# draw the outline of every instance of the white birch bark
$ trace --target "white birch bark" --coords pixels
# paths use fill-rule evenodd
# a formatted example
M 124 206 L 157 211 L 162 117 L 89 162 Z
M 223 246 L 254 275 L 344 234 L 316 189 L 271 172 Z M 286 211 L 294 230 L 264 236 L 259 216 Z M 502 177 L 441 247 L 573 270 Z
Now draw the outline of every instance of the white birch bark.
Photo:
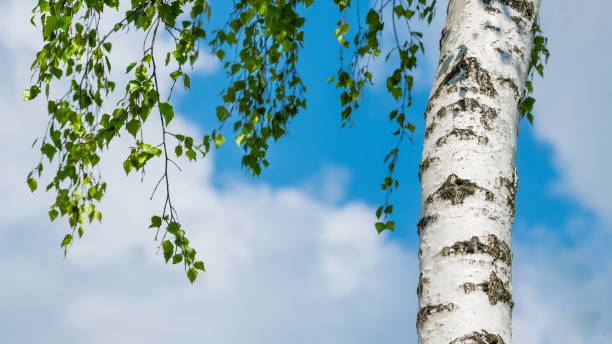
M 420 344 L 512 344 L 511 319 L 513 305 L 511 281 L 511 228 L 514 217 L 514 204 L 517 179 L 515 165 L 515 152 L 521 100 L 525 85 L 540 0 L 450 0 L 447 12 L 447 19 L 440 43 L 440 61 L 425 115 L 426 128 L 420 174 L 422 185 L 421 219 L 418 225 L 420 240 L 420 277 L 417 292 L 419 299 L 417 330 Z

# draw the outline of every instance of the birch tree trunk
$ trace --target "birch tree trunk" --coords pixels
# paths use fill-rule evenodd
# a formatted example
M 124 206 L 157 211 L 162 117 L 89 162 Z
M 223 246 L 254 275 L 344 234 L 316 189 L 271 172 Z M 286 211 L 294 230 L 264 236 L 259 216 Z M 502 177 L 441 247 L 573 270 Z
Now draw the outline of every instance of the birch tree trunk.
M 440 61 L 425 114 L 426 131 L 419 176 L 422 182 L 421 218 L 418 225 L 420 240 L 420 276 L 417 291 L 419 298 L 417 329 L 420 344 L 503 344 L 512 344 L 511 319 L 513 305 L 511 281 L 511 235 L 517 179 L 515 165 L 515 152 L 522 95 L 524 91 L 540 0 L 451 0 L 448 7 L 446 24 L 440 42 Z

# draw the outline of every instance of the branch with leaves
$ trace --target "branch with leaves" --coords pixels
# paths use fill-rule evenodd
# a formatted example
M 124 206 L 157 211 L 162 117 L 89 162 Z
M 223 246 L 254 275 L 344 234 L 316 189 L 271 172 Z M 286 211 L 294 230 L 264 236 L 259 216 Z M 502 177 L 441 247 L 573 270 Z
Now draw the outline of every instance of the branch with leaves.
M 436 0 L 377 0 L 368 11 L 365 18 L 365 27 L 361 25 L 358 0 L 356 6 L 358 28 L 353 39 L 353 57 L 347 65 L 342 64 L 337 74 L 335 86 L 343 90 L 340 95 L 342 126 L 353 123 L 351 115 L 354 110 L 358 109 L 366 86 L 373 84 L 372 73 L 369 67 L 371 62 L 383 53 L 381 40 L 385 25 L 384 14 L 389 13 L 394 44 L 384 56 L 387 63 L 392 56 L 397 57 L 398 63 L 386 80 L 387 90 L 398 106 L 390 111 L 388 119 L 397 125 L 392 135 L 397 136 L 397 143 L 384 158 L 387 169 L 381 188 L 385 193 L 384 203 L 377 208 L 376 215 L 378 220 L 375 224 L 376 230 L 380 233 L 386 230 L 394 230 L 395 222 L 388 219 L 393 211 L 393 206 L 390 202 L 390 196 L 399 186 L 399 180 L 395 176 L 395 168 L 398 162 L 401 143 L 415 130 L 415 126 L 407 120 L 407 110 L 412 104 L 413 72 L 417 66 L 418 53 L 424 53 L 423 34 L 412 29 L 411 22 L 415 17 L 430 24 L 435 13 Z M 351 5 L 350 1 L 335 0 L 334 2 L 345 16 L 338 23 L 334 32 L 343 51 L 351 49 L 350 41 L 346 38 L 351 27 L 346 18 L 346 12 Z M 399 37 L 400 25 L 404 25 L 408 33 L 407 38 Z
M 41 159 L 27 177 L 27 184 L 34 192 L 43 177 L 43 169 L 54 168 L 54 174 L 45 189 L 57 194 L 48 214 L 52 221 L 61 216 L 67 218 L 70 229 L 61 242 L 65 254 L 76 238 L 83 237 L 86 222 L 102 221 L 102 215 L 95 207 L 108 189 L 99 169 L 100 159 L 112 143 L 123 134 L 134 139 L 129 154 L 122 164 L 126 175 L 137 171 L 144 178 L 145 169 L 154 159 L 162 159 L 163 169 L 151 196 L 164 191 L 163 203 L 159 213 L 151 217 L 150 227 L 156 231 L 155 238 L 166 262 L 183 265 L 189 280 L 193 283 L 205 264 L 196 259 L 196 251 L 191 245 L 173 202 L 169 170 L 179 169 L 178 160 L 184 157 L 190 162 L 207 156 L 212 146 L 218 147 L 226 141 L 220 130 L 231 120 L 236 144 L 243 149 L 242 166 L 256 176 L 270 163 L 265 157 L 270 144 L 288 134 L 290 120 L 306 108 L 305 86 L 298 70 L 300 51 L 304 43 L 304 18 L 299 11 L 311 6 L 315 0 L 236 0 L 224 27 L 207 31 L 203 23 L 210 21 L 212 9 L 207 0 L 130 0 L 130 7 L 109 32 L 102 32 L 103 11 L 119 11 L 119 0 L 37 0 L 31 22 L 40 28 L 44 44 L 31 66 L 32 84 L 23 94 L 25 100 L 33 100 L 44 94 L 49 115 L 48 124 L 42 139 L 33 143 L 41 150 Z M 374 2 L 362 18 L 358 1 L 333 0 L 342 17 L 333 31 L 340 45 L 340 67 L 335 77 L 328 79 L 340 90 L 341 126 L 354 125 L 352 114 L 359 108 L 366 86 L 374 83 L 370 63 L 384 53 L 381 41 L 385 25 L 391 25 L 394 43 L 385 53 L 385 60 L 397 63 L 386 79 L 386 89 L 398 106 L 389 111 L 389 118 L 396 126 L 393 134 L 398 141 L 383 160 L 388 170 L 381 187 L 385 194 L 384 202 L 377 210 L 376 231 L 394 230 L 395 222 L 388 219 L 394 210 L 389 197 L 400 186 L 394 172 L 398 162 L 401 143 L 414 132 L 415 126 L 407 119 L 407 110 L 412 104 L 413 75 L 419 55 L 424 52 L 423 35 L 410 27 L 414 20 L 432 21 L 437 0 L 379 0 Z M 190 70 L 198 59 L 203 42 L 221 62 L 228 78 L 228 85 L 221 93 L 221 103 L 215 110 L 219 125 L 200 140 L 171 130 L 174 111 L 171 95 L 179 82 L 188 90 L 191 86 Z M 124 96 L 115 104 L 106 104 L 110 95 L 116 93 L 117 84 L 110 77 L 112 40 L 118 33 L 132 31 L 144 33 L 141 58 L 122 67 L 130 79 L 126 82 Z M 533 90 L 531 79 L 535 71 L 543 74 L 543 58 L 548 59 L 546 40 L 538 31 L 529 71 L 530 78 L 520 112 L 532 122 Z M 143 130 L 146 122 L 156 123 L 161 137 L 159 143 L 145 140 Z M 347 17 L 351 8 L 356 10 L 356 29 L 352 41 L 347 38 L 351 27 Z M 162 36 L 172 43 L 172 49 L 160 55 L 157 43 Z M 160 78 L 171 81 L 169 92 L 160 88 Z M 52 94 L 51 90 L 66 89 L 61 96 Z M 161 65 L 173 70 L 162 76 Z M 353 55 L 347 64 L 343 58 L 346 54 Z M 163 62 L 155 59 L 166 54 Z

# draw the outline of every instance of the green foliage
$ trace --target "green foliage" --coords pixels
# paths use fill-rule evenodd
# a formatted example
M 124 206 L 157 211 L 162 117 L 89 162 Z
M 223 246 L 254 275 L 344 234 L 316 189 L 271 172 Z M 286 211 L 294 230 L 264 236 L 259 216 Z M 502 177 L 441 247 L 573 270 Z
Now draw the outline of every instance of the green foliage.
M 41 152 L 40 161 L 28 175 L 26 181 L 31 191 L 36 191 L 45 166 L 52 168 L 52 177 L 45 189 L 57 195 L 48 213 L 52 221 L 61 216 L 67 219 L 70 229 L 60 244 L 66 254 L 76 235 L 81 239 L 87 222 L 102 221 L 102 215 L 95 207 L 108 189 L 99 172 L 99 163 L 105 150 L 120 136 L 126 134 L 133 139 L 129 154 L 122 163 L 125 174 L 142 173 L 156 159 L 163 161 L 163 169 L 151 199 L 161 187 L 165 195 L 159 213 L 151 217 L 150 229 L 154 231 L 165 261 L 183 265 L 188 280 L 193 284 L 199 271 L 204 271 L 204 263 L 196 259 L 196 251 L 191 245 L 172 202 L 169 169 L 178 166 L 174 159 L 193 161 L 206 156 L 213 145 L 217 148 L 227 142 L 220 129 L 231 120 L 236 144 L 243 149 L 242 166 L 257 177 L 269 163 L 266 156 L 270 143 L 287 134 L 290 120 L 306 107 L 305 88 L 297 68 L 300 50 L 304 41 L 304 18 L 298 12 L 312 5 L 314 0 L 236 0 L 225 26 L 210 30 L 203 25 L 210 19 L 212 9 L 207 0 L 131 0 L 129 9 L 110 31 L 102 32 L 100 22 L 105 11 L 119 11 L 119 0 L 37 0 L 32 21 L 40 30 L 44 43 L 32 64 L 32 85 L 23 92 L 25 102 L 45 95 L 49 117 L 47 128 L 40 142 L 35 141 Z M 352 115 L 358 109 L 366 86 L 372 84 L 373 76 L 368 64 L 375 58 L 391 59 L 395 67 L 386 77 L 387 90 L 397 105 L 389 114 L 398 142 L 383 159 L 388 171 L 381 186 L 386 200 L 376 213 L 378 220 L 375 225 L 377 231 L 394 230 L 395 222 L 387 220 L 394 210 L 388 198 L 400 185 L 394 174 L 402 141 L 416 129 L 407 119 L 407 109 L 412 103 L 413 72 L 417 66 L 417 57 L 424 51 L 421 33 L 411 30 L 411 23 L 416 19 L 432 22 L 436 0 L 376 0 L 361 18 L 358 2 L 352 5 L 350 0 L 333 0 L 342 17 L 334 31 L 340 47 L 341 66 L 335 77 L 328 79 L 340 90 L 341 118 L 342 127 L 353 124 Z M 200 140 L 169 130 L 175 114 L 171 97 L 177 82 L 187 89 L 191 87 L 190 69 L 198 59 L 202 41 L 222 63 L 229 82 L 222 94 L 216 113 L 219 125 Z M 139 31 L 145 33 L 142 56 L 126 66 L 118 66 L 129 78 L 121 92 L 110 76 L 111 67 L 112 39 L 118 32 Z M 537 34 L 529 71 L 542 74 L 541 56 L 549 57 L 545 38 Z M 156 39 L 163 34 L 174 43 L 162 62 L 156 59 Z M 157 124 L 162 138 L 157 142 L 146 141 L 142 129 L 148 121 Z M 386 25 L 393 30 L 395 43 L 388 51 L 382 52 L 381 37 Z M 530 119 L 534 99 L 527 97 L 522 103 L 522 114 Z M 172 84 L 170 91 L 162 95 L 159 86 L 159 78 L 167 78 Z M 346 16 L 349 9 L 356 9 L 357 19 L 352 31 Z M 108 96 L 120 92 L 124 95 L 117 104 L 106 104 Z M 399 24 L 407 26 L 408 35 L 402 39 L 398 34 Z M 161 75 L 161 64 L 173 67 L 167 75 Z M 50 92 L 60 88 L 66 90 L 59 95 Z M 347 63 L 344 57 L 348 52 L 352 56 Z M 532 93 L 531 80 L 526 86 Z
M 107 187 L 97 168 L 104 151 L 115 139 L 126 132 L 135 139 L 123 166 L 126 175 L 134 171 L 144 173 L 145 167 L 154 159 L 161 158 L 165 160 L 163 174 L 157 186 L 165 186 L 166 195 L 161 214 L 152 218 L 151 228 L 164 233 L 160 244 L 167 262 L 169 253 L 182 253 L 186 272 L 193 268 L 195 261 L 195 250 L 189 246 L 189 241 L 177 221 L 177 214 L 172 202 L 168 169 L 174 163 L 167 152 L 171 139 L 175 139 L 182 156 L 183 148 L 189 160 L 196 160 L 198 155 L 204 157 L 209 150 L 210 138 L 204 137 L 201 144 L 196 144 L 193 138 L 171 132 L 167 129 L 174 116 L 174 109 L 168 101 L 162 100 L 158 84 L 158 67 L 161 63 L 155 59 L 156 38 L 162 31 L 174 40 L 174 50 L 167 52 L 164 64 L 169 65 L 172 60 L 177 67 L 168 77 L 175 82 L 181 77 L 186 88 L 190 86 L 189 76 L 184 70 L 198 59 L 198 41 L 207 37 L 203 27 L 203 17 L 210 17 L 210 8 L 206 0 L 132 0 L 130 8 L 110 32 L 102 32 L 99 22 L 105 10 L 118 10 L 119 0 L 38 0 L 32 20 L 41 30 L 44 44 L 32 65 L 33 83 L 23 94 L 24 100 L 33 100 L 43 93 L 47 99 L 49 118 L 47 130 L 40 144 L 41 161 L 27 177 L 27 184 L 33 192 L 46 164 L 56 169 L 54 175 L 46 190 L 56 192 L 56 199 L 48 214 L 52 221 L 60 215 L 67 218 L 71 229 L 60 245 L 66 250 L 74 241 L 75 233 L 82 238 L 84 223 L 102 219 L 101 213 L 96 210 L 96 204 L 103 197 Z M 111 38 L 119 31 L 140 30 L 146 33 L 142 57 L 124 67 L 130 79 L 125 86 L 124 96 L 109 113 L 103 113 L 105 99 L 116 90 L 116 83 L 110 79 L 112 43 Z M 163 142 L 145 142 L 142 129 L 152 113 L 158 115 Z M 67 91 L 61 97 L 51 93 L 52 85 L 59 80 L 69 83 Z M 196 274 L 188 273 L 191 282 Z M 171 235 L 173 240 L 165 240 L 167 235 Z M 48 163 L 43 162 L 42 156 L 47 157 Z
M 363 95 L 365 85 L 372 84 L 373 76 L 368 64 L 383 53 L 380 41 L 385 25 L 390 25 L 394 36 L 394 45 L 385 55 L 385 62 L 394 57 L 398 60 L 393 71 L 386 78 L 386 89 L 398 106 L 389 112 L 389 120 L 397 127 L 392 134 L 397 137 L 397 143 L 383 159 L 388 170 L 381 187 L 385 194 L 384 204 L 377 209 L 376 216 L 381 221 L 374 224 L 379 234 L 385 230 L 394 230 L 396 224 L 388 219 L 394 209 L 390 203 L 390 196 L 399 186 L 399 181 L 395 176 L 395 169 L 399 156 L 401 142 L 415 131 L 415 126 L 407 120 L 407 110 L 412 104 L 413 72 L 416 68 L 418 55 L 424 51 L 421 32 L 411 30 L 411 21 L 415 16 L 420 20 L 425 20 L 430 24 L 433 18 L 436 0 L 399 0 L 389 1 L 379 0 L 374 2 L 366 15 L 364 26 L 358 17 L 356 32 L 352 41 L 352 57 L 348 65 L 343 63 L 337 73 L 335 86 L 343 91 L 340 96 L 342 126 L 353 125 L 352 114 L 359 106 L 359 102 Z M 342 50 L 351 50 L 350 40 L 346 38 L 350 29 L 349 23 L 343 19 L 339 21 L 334 32 Z M 351 5 L 350 1 L 333 0 L 343 14 Z M 406 39 L 398 36 L 399 25 L 405 25 L 408 31 Z M 385 24 L 383 17 L 386 12 L 390 18 Z
M 201 141 L 168 129 L 176 113 L 170 101 L 176 83 L 180 81 L 187 90 L 191 84 L 188 68 L 199 58 L 200 44 L 208 37 L 203 22 L 211 17 L 211 8 L 206 0 L 131 0 L 129 11 L 109 32 L 102 32 L 100 24 L 104 11 L 119 9 L 119 0 L 38 0 L 33 12 L 32 23 L 40 28 L 44 43 L 32 65 L 33 83 L 23 94 L 24 100 L 34 100 L 42 93 L 47 98 L 49 118 L 48 127 L 40 143 L 41 161 L 28 175 L 27 184 L 31 191 L 36 191 L 44 166 L 50 166 L 56 170 L 46 190 L 56 192 L 56 200 L 49 212 L 50 220 L 66 216 L 71 229 L 60 245 L 65 249 L 72 245 L 75 233 L 82 237 L 84 223 L 103 219 L 95 205 L 104 196 L 107 186 L 100 175 L 98 165 L 104 152 L 115 139 L 125 133 L 133 137 L 134 142 L 123 164 L 124 173 L 138 172 L 144 174 L 145 169 L 155 158 L 164 160 L 164 170 L 152 194 L 160 188 L 165 189 L 164 202 L 159 214 L 152 217 L 150 228 L 156 231 L 155 237 L 166 261 L 183 262 L 188 279 L 193 283 L 199 270 L 204 271 L 204 263 L 195 260 L 196 254 L 179 222 L 170 191 L 169 168 L 179 167 L 173 159 L 184 157 L 190 161 L 205 157 L 212 144 L 219 148 L 226 140 L 219 129 L 232 118 L 236 143 L 244 149 L 242 165 L 257 176 L 268 163 L 266 155 L 270 140 L 277 140 L 287 133 L 288 121 L 307 105 L 303 95 L 305 88 L 297 72 L 298 53 L 303 43 L 303 26 L 305 19 L 297 13 L 298 7 L 309 7 L 314 0 L 244 0 L 236 2 L 226 26 L 212 31 L 212 39 L 207 43 L 224 66 L 230 81 L 221 98 L 223 103 L 217 110 L 219 127 L 203 137 Z M 112 105 L 104 103 L 110 94 L 118 91 L 110 75 L 111 67 L 112 37 L 120 31 L 145 31 L 142 58 L 123 67 L 129 77 L 122 99 L 108 112 L 102 111 Z M 144 140 L 143 127 L 152 114 L 157 117 L 162 138 L 160 142 L 148 142 Z M 165 61 L 156 61 L 156 39 L 163 34 L 174 42 L 173 48 L 165 53 Z M 173 81 L 169 95 L 160 95 L 159 80 L 163 76 Z M 60 79 L 70 85 L 62 97 L 51 93 Z M 160 64 L 177 67 L 166 76 L 158 74 Z M 233 51 L 234 60 L 228 60 L 226 51 Z
M 533 96 L 533 84 L 534 72 L 537 72 L 542 78 L 543 76 L 544 65 L 547 63 L 550 56 L 550 52 L 547 48 L 548 39 L 542 35 L 542 31 L 537 24 L 534 28 L 535 35 L 528 70 L 528 79 L 526 83 L 526 89 L 524 93 L 523 98 L 520 104 L 520 108 L 521 118 L 527 117 L 528 121 L 533 124 L 533 110 L 535 99 Z
M 215 55 L 223 62 L 230 85 L 220 94 L 225 105 L 217 107 L 217 117 L 221 125 L 233 118 L 233 130 L 236 134 L 235 141 L 244 151 L 242 166 L 250 170 L 253 176 L 260 175 L 263 166 L 267 166 L 266 154 L 270 140 L 277 140 L 286 134 L 289 121 L 307 106 L 303 94 L 306 90 L 297 70 L 299 51 L 303 44 L 304 34 L 302 29 L 306 19 L 297 13 L 298 6 L 309 7 L 314 0 L 296 0 L 274 1 L 252 0 L 236 2 L 225 27 L 214 31 L 214 37 L 211 42 Z M 225 138 L 213 132 L 214 142 L 217 147 L 225 142 Z M 234 50 L 235 60 L 228 60 L 226 51 Z

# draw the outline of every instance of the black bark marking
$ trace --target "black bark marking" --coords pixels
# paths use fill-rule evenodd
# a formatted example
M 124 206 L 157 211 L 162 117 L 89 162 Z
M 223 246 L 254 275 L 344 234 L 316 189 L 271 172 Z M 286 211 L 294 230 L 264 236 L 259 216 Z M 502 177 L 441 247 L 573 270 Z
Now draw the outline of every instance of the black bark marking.
M 469 293 L 474 292 L 478 290 L 482 291 L 488 295 L 489 302 L 491 305 L 495 305 L 499 302 L 503 302 L 507 304 L 512 308 L 514 307 L 514 303 L 512 299 L 512 296 L 508 289 L 506 285 L 495 273 L 496 272 L 491 272 L 489 280 L 478 284 L 472 283 L 466 283 L 462 286 L 466 294 Z
M 486 243 L 480 241 L 479 237 L 473 236 L 469 241 L 459 241 L 450 246 L 444 247 L 441 251 L 441 256 L 477 254 L 485 254 L 491 256 L 493 259 L 492 264 L 497 261 L 501 261 L 511 267 L 512 261 L 512 253 L 508 244 L 492 234 L 489 234 Z
M 522 34 L 525 32 L 525 25 L 523 24 L 528 24 L 522 17 L 518 16 L 510 16 L 511 19 L 515 24 L 519 33 Z
M 475 57 L 466 57 L 468 58 L 463 58 L 453 66 L 451 70 L 443 79 L 441 83 L 432 95 L 431 99 L 437 98 L 446 87 L 446 94 L 462 90 L 467 90 L 485 95 L 489 97 L 495 97 L 497 93 L 491 81 L 491 77 L 488 71 L 482 67 Z M 462 85 L 465 81 L 468 85 Z
M 515 202 L 517 186 L 516 180 L 511 180 L 507 178 L 503 177 L 498 178 L 501 187 L 505 188 L 507 192 L 506 203 L 511 211 L 511 218 L 514 219 L 515 213 Z
M 500 14 L 502 13 L 501 10 L 498 9 L 493 7 L 488 6 L 486 7 L 485 8 L 485 9 L 487 12 L 496 14 Z
M 446 27 L 444 27 L 441 32 L 441 37 L 439 42 L 439 46 L 440 50 L 442 50 L 443 42 L 448 35 L 449 31 Z
M 518 55 L 519 55 L 524 62 L 525 59 L 524 54 L 515 44 L 512 48 L 513 52 Z
M 488 23 L 486 24 L 485 24 L 484 28 L 493 32 L 497 34 L 501 33 L 501 29 L 495 26 Z
M 526 0 L 481 0 L 489 9 L 491 7 L 491 3 L 494 2 L 498 3 L 504 6 L 508 6 L 519 13 L 530 21 L 534 18 L 535 10 L 532 1 Z
M 428 305 L 423 307 L 418 311 L 417 318 L 417 328 L 421 328 L 430 316 L 435 313 L 440 313 L 446 311 L 450 312 L 456 309 L 456 305 L 452 303 L 446 304 Z
M 436 121 L 435 123 L 434 121 L 431 125 L 426 128 L 424 134 L 425 138 L 428 138 L 431 134 L 437 125 Z
M 508 64 L 512 62 L 512 52 L 498 47 L 496 50 L 500 55 L 501 61 L 507 64 Z
M 429 283 L 429 278 L 423 276 L 423 273 L 420 273 L 419 279 L 416 292 L 419 297 L 421 296 L 424 288 L 424 284 L 427 283 Z
M 440 119 L 444 117 L 445 117 L 447 110 L 446 112 L 447 107 L 442 107 L 436 114 L 436 116 Z
M 426 169 L 427 170 L 431 165 L 431 164 L 440 159 L 437 157 L 427 157 L 429 158 L 425 158 L 419 165 L 419 170 L 418 177 L 421 182 L 422 176 L 422 175 Z
M 516 100 L 520 100 L 522 97 L 518 87 L 514 81 L 512 79 L 503 77 L 498 77 L 498 81 L 503 85 L 503 84 L 507 84 L 509 88 L 513 91 Z
M 485 194 L 485 198 L 487 201 L 491 201 L 495 198 L 492 192 L 481 187 L 467 179 L 461 179 L 454 174 L 451 174 L 441 186 L 434 194 L 429 196 L 426 202 L 429 203 L 433 201 L 433 196 L 438 196 L 444 200 L 450 200 L 453 205 L 462 204 L 466 197 L 474 195 L 476 191 L 483 191 Z
M 431 223 L 438 220 L 439 219 L 439 215 L 437 214 L 433 214 L 435 215 L 426 216 L 421 218 L 417 224 L 418 234 L 420 237 L 425 227 L 426 227 Z
M 484 145 L 488 144 L 489 140 L 488 137 L 484 136 L 477 135 L 472 129 L 467 129 L 455 128 L 445 135 L 441 137 L 436 141 L 436 145 L 439 147 L 447 143 L 447 139 L 450 137 L 455 136 L 460 140 L 468 140 L 472 138 L 475 138 L 479 144 Z
M 492 130 L 491 123 L 498 115 L 498 111 L 497 110 L 486 105 L 482 104 L 477 100 L 473 98 L 464 98 L 454 103 L 443 107 L 437 112 L 437 118 L 443 118 L 449 111 L 453 113 L 469 111 L 475 113 L 480 113 L 481 117 L 480 121 L 487 130 Z
M 505 344 L 505 343 L 501 336 L 491 333 L 483 329 L 479 332 L 476 331 L 462 337 L 456 339 L 448 344 Z

